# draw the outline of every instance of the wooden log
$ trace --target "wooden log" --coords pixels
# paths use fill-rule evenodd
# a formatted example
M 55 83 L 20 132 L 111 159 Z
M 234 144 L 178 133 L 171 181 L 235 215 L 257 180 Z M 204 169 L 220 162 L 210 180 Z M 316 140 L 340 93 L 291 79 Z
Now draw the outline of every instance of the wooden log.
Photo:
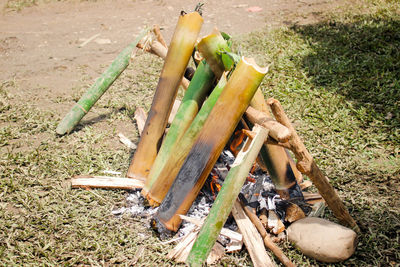
M 290 136 L 290 132 L 287 127 L 284 126 L 273 119 L 272 118 L 267 116 L 267 114 L 257 110 L 250 106 L 249 106 L 246 111 L 245 113 L 247 117 L 252 124 L 258 124 L 269 130 L 269 136 L 280 142 L 287 142 Z
M 255 92 L 266 73 L 267 69 L 258 67 L 253 59 L 243 58 L 237 66 L 211 112 L 191 150 L 181 168 L 174 182 L 157 212 L 155 218 L 168 229 L 176 231 L 182 221 L 177 214 L 186 214 L 200 190 L 223 149 L 241 118 Z
M 138 36 L 135 41 L 128 46 L 118 55 L 107 69 L 95 82 L 72 108 L 67 115 L 63 118 L 55 130 L 58 135 L 63 135 L 72 131 L 74 128 L 89 111 L 92 107 L 98 100 L 107 90 L 119 76 L 126 68 L 129 64 L 131 57 L 132 53 L 136 47 L 137 43 L 148 33 L 149 29 L 145 29 Z
M 274 254 L 280 261 L 283 264 L 287 267 L 295 267 L 296 265 L 290 261 L 290 260 L 282 251 L 271 239 L 269 235 L 265 229 L 262 223 L 257 216 L 249 207 L 243 207 L 243 209 L 262 237 L 264 242 L 265 246 L 273 252 Z
M 178 21 L 164 64 L 153 100 L 152 104 L 144 129 L 144 133 L 141 137 L 137 148 L 127 174 L 128 178 L 138 176 L 145 178 L 147 177 L 160 147 L 169 115 L 176 96 L 178 87 L 190 58 L 199 32 L 203 21 L 203 19 L 198 12 L 193 12 L 186 14 L 182 13 Z
M 277 120 L 288 128 L 292 133 L 289 142 L 291 148 L 297 160 L 297 167 L 299 171 L 308 176 L 316 187 L 321 195 L 325 200 L 328 206 L 341 223 L 350 227 L 357 232 L 361 232 L 355 221 L 351 216 L 337 193 L 329 181 L 318 167 L 298 135 L 278 100 L 270 98 L 267 102 Z
M 244 211 L 240 203 L 237 200 L 234 205 L 232 210 L 232 214 L 239 228 L 239 229 L 243 236 L 245 245 L 249 253 L 253 263 L 254 267 L 263 266 L 276 266 L 272 260 L 266 252 L 263 242 L 262 238 L 253 224 L 247 216 Z
M 146 184 L 141 193 L 146 197 L 150 189 L 157 181 L 163 171 L 165 165 L 170 157 L 174 147 L 175 147 L 187 130 L 197 114 L 203 102 L 213 85 L 215 77 L 211 69 L 205 62 L 201 62 L 198 66 L 189 87 L 186 91 L 181 104 L 164 140 L 146 181 Z
M 196 140 L 205 122 L 218 99 L 226 84 L 226 78 L 224 74 L 211 94 L 204 103 L 202 107 L 180 141 L 176 145 L 171 153 L 157 179 L 157 181 L 152 184 L 147 194 L 147 198 L 151 206 L 158 206 L 162 201 L 166 195 L 192 147 Z
M 217 196 L 209 213 L 200 231 L 186 262 L 191 266 L 202 266 L 206 260 L 214 245 L 222 228 L 226 221 L 245 181 L 249 174 L 249 172 L 255 161 L 260 149 L 268 135 L 268 130 L 256 124 L 253 128 L 255 136 L 253 140 L 248 139 L 241 150 L 238 154 L 225 179 L 221 189 Z
M 144 182 L 139 179 L 115 177 L 105 176 L 77 176 L 71 179 L 71 184 L 72 188 L 94 188 L 117 189 L 122 189 L 129 190 L 141 188 L 144 186 Z

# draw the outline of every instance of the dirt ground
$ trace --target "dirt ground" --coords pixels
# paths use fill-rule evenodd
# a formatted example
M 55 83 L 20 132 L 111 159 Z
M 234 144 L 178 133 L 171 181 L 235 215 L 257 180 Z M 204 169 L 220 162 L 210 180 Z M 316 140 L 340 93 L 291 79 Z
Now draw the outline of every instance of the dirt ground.
M 121 50 L 134 39 L 143 27 L 155 24 L 161 25 L 165 36 L 169 40 L 181 10 L 191 11 L 199 1 L 164 0 L 116 1 L 105 0 L 93 2 L 70 1 L 66 2 L 54 2 L 26 8 L 19 12 L 4 9 L 0 17 L 0 80 L 17 80 L 19 85 L 19 93 L 34 101 L 41 108 L 59 111 L 61 116 L 70 108 L 69 104 L 58 105 L 54 100 L 71 94 L 71 88 L 78 86 L 82 75 L 81 69 L 85 68 L 86 74 L 95 79 Z M 238 35 L 266 27 L 273 27 L 295 23 L 304 24 L 314 22 L 320 18 L 321 10 L 327 10 L 339 5 L 342 0 L 300 0 L 296 1 L 282 0 L 252 0 L 243 2 L 231 0 L 208 0 L 204 6 L 204 24 L 202 30 L 203 35 L 211 31 L 214 26 L 233 35 Z M 98 35 L 95 39 L 82 48 L 78 46 L 93 35 Z M 247 9 L 253 6 L 262 7 L 261 11 L 250 13 Z

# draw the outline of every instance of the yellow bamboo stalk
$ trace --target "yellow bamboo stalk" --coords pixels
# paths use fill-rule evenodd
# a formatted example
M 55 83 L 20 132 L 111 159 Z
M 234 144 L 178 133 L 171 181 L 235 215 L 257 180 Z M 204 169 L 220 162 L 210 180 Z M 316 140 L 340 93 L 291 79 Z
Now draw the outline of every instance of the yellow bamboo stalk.
M 155 159 L 161 145 L 162 139 L 168 119 L 171 110 L 176 96 L 179 85 L 191 56 L 201 27 L 204 20 L 198 12 L 193 12 L 188 14 L 182 13 L 180 16 L 175 30 L 160 77 L 152 104 L 139 144 L 127 173 L 127 177 L 140 177 L 145 180 Z

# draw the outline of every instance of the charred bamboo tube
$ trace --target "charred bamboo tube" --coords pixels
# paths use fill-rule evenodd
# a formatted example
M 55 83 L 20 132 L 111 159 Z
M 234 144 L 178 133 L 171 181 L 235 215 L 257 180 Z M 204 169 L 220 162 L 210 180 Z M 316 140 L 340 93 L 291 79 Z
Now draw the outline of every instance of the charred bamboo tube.
M 283 199 L 289 199 L 289 188 L 295 186 L 296 182 L 296 178 L 295 174 L 298 174 L 298 171 L 293 170 L 288 157 L 288 154 L 286 153 L 284 148 L 278 145 L 269 144 L 265 144 L 260 151 L 261 165 L 265 165 L 268 171 L 275 186 L 277 191 Z M 258 89 L 250 104 L 254 109 L 264 112 L 267 116 L 272 118 L 269 111 L 268 106 L 261 91 Z
M 308 151 L 298 135 L 284 111 L 279 101 L 271 98 L 266 102 L 270 105 L 274 115 L 277 120 L 288 128 L 292 133 L 289 143 L 294 154 L 297 160 L 297 166 L 300 171 L 309 177 L 318 190 L 320 194 L 324 199 L 329 207 L 340 222 L 350 227 L 354 230 L 359 233 L 360 230 L 355 220 L 352 218 L 344 204 L 335 190 L 326 177 L 318 167 L 310 153 Z
M 174 182 L 167 194 L 156 215 L 156 219 L 168 229 L 176 232 L 181 222 L 181 220 L 178 214 L 186 214 L 199 192 L 212 168 L 241 118 L 249 103 L 262 80 L 267 72 L 267 68 L 261 68 L 251 59 L 243 57 L 237 66 L 220 96 L 203 127 L 194 145 L 189 153 Z
M 142 177 L 144 180 L 148 175 L 161 145 L 162 139 L 169 115 L 176 96 L 179 85 L 194 48 L 196 40 L 203 22 L 203 19 L 198 12 L 193 12 L 186 14 L 182 13 L 178 21 L 167 55 L 156 90 L 148 117 L 145 124 L 144 130 L 139 142 L 138 147 L 135 153 L 127 174 L 128 177 L 135 176 Z
M 56 129 L 56 134 L 63 135 L 72 131 L 74 128 L 89 111 L 92 107 L 113 83 L 126 68 L 129 64 L 131 57 L 133 51 L 140 40 L 148 33 L 150 29 L 144 29 L 139 35 L 134 42 L 133 42 L 120 53 L 114 60 L 108 68 L 95 82 L 88 90 L 72 108 L 66 116 L 61 121 Z
M 142 195 L 146 196 L 148 191 L 159 176 L 163 169 L 171 154 L 172 149 L 185 133 L 198 112 L 207 94 L 212 87 L 215 77 L 210 67 L 205 62 L 201 62 L 198 66 L 190 84 L 183 98 L 182 102 L 165 138 L 158 154 L 154 162 L 146 182 L 145 186 L 142 191 Z
M 190 252 L 186 262 L 191 266 L 201 266 L 205 262 L 215 243 L 221 230 L 227 219 L 246 179 L 252 166 L 256 159 L 260 149 L 268 136 L 268 130 L 256 124 L 253 128 L 253 132 L 255 135 L 253 140 L 248 138 L 242 149 L 238 154 L 225 179 L 222 187 L 206 219 Z
M 184 161 L 198 136 L 205 122 L 218 99 L 226 84 L 226 78 L 223 74 L 220 80 L 208 98 L 205 102 L 188 129 L 182 137 L 176 144 L 171 151 L 170 156 L 165 163 L 162 170 L 152 183 L 147 194 L 147 198 L 151 206 L 158 206 L 162 201 L 167 193 L 180 169 Z

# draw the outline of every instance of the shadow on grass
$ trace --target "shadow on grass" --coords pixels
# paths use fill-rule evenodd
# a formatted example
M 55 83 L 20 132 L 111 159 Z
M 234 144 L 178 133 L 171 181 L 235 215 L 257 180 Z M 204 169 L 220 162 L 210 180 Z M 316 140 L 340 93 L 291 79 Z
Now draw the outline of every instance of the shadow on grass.
M 314 84 L 318 87 L 322 87 L 343 95 L 354 104 L 355 116 L 359 112 L 363 112 L 365 127 L 384 127 L 389 140 L 400 145 L 400 30 L 400 19 L 382 16 L 363 15 L 358 17 L 350 23 L 345 23 L 333 21 L 323 22 L 318 24 L 302 26 L 295 26 L 291 28 L 312 46 L 313 52 L 304 57 L 300 65 L 306 71 Z

